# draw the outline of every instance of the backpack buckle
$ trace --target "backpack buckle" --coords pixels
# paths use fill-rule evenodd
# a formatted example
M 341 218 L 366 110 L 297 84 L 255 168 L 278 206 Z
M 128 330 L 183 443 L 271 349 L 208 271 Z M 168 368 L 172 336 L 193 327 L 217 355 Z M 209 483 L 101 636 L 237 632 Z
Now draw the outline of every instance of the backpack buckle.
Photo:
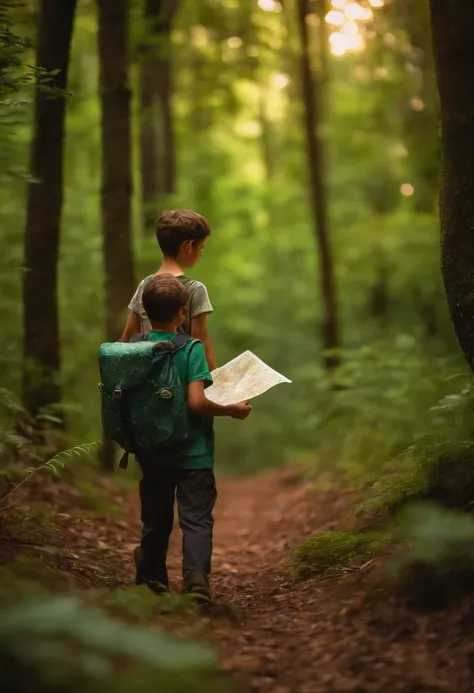
M 113 391 L 112 398 L 114 401 L 120 400 L 122 396 L 122 389 L 120 386 L 116 386 Z

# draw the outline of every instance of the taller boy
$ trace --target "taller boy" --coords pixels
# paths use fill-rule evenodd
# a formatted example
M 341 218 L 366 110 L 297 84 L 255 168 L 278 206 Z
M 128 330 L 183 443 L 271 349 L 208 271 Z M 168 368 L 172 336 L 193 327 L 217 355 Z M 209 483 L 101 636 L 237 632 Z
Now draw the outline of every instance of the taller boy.
M 163 213 L 158 220 L 156 234 L 158 243 L 163 255 L 163 261 L 156 274 L 170 274 L 178 278 L 186 287 L 188 294 L 187 306 L 188 310 L 183 327 L 184 331 L 203 342 L 210 372 L 216 368 L 214 349 L 207 330 L 207 315 L 213 311 L 205 285 L 200 282 L 187 278 L 184 273 L 184 269 L 194 267 L 200 258 L 207 239 L 211 232 L 209 222 L 198 213 L 188 210 L 171 210 Z M 134 335 L 150 333 L 151 326 L 143 306 L 143 290 L 154 275 L 150 275 L 141 281 L 128 307 L 130 311 L 120 342 L 128 342 Z

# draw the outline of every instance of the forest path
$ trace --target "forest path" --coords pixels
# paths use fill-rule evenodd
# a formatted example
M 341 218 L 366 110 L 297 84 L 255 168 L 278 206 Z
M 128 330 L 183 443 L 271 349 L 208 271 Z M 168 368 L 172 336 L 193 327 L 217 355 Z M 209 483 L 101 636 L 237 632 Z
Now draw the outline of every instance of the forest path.
M 198 632 L 218 646 L 224 671 L 243 682 L 245 691 L 256 693 L 372 693 L 399 691 L 406 693 L 452 692 L 471 693 L 474 688 L 474 600 L 468 600 L 445 612 L 423 616 L 410 611 L 403 602 L 388 595 L 380 581 L 383 557 L 331 580 L 298 582 L 291 579 L 287 562 L 292 548 L 317 532 L 347 526 L 355 498 L 347 491 L 321 491 L 311 482 L 302 481 L 294 470 L 282 470 L 243 480 L 218 479 L 212 585 L 218 603 L 230 603 L 236 609 L 212 609 L 201 616 Z M 120 489 L 114 479 L 101 478 L 97 481 L 106 497 L 123 509 L 123 517 L 85 513 L 77 507 L 77 495 L 71 485 L 39 481 L 30 491 L 28 504 L 37 510 L 54 508 L 53 531 L 40 529 L 37 514 L 31 518 L 33 531 L 19 521 L 25 512 L 24 504 L 14 507 L 4 528 L 22 541 L 37 541 L 35 555 L 41 554 L 48 566 L 86 588 L 97 587 L 134 589 L 132 551 L 140 536 L 140 516 L 137 489 Z M 175 526 L 170 545 L 169 559 L 171 587 L 180 590 L 180 532 Z M 152 617 L 154 623 L 173 629 L 187 626 L 182 616 Z M 0 562 L 6 562 L 27 549 L 10 542 L 4 543 Z
M 344 577 L 323 583 L 315 581 L 297 582 L 292 580 L 288 571 L 288 559 L 292 548 L 314 534 L 348 524 L 354 499 L 348 491 L 317 491 L 314 482 L 303 482 L 294 471 L 285 470 L 243 480 L 221 480 L 216 508 L 215 541 L 212 584 L 217 599 L 231 602 L 241 608 L 239 621 L 209 616 L 209 626 L 220 648 L 224 669 L 245 683 L 246 690 L 256 693 L 372 693 L 399 691 L 407 692 L 473 691 L 474 673 L 469 649 L 474 623 L 474 611 L 469 603 L 453 611 L 430 616 L 414 614 L 401 602 L 387 595 L 380 583 L 384 560 L 371 561 L 361 568 L 346 572 Z M 170 551 L 171 579 L 179 587 L 180 555 L 180 536 L 175 527 Z

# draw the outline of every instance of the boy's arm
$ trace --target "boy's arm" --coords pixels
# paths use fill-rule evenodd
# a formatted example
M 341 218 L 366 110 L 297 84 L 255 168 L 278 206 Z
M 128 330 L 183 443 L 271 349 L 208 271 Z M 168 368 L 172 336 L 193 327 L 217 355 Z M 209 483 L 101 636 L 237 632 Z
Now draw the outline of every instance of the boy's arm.
M 202 415 L 214 417 L 219 416 L 227 416 L 238 419 L 243 420 L 248 416 L 251 410 L 251 406 L 246 402 L 224 406 L 215 403 L 205 397 L 204 380 L 191 382 L 188 387 L 187 404 L 191 410 Z
M 134 311 L 130 311 L 127 320 L 123 333 L 119 341 L 122 342 L 129 342 L 131 338 L 135 335 L 140 334 L 141 330 L 141 325 L 140 316 L 136 313 Z
M 204 345 L 208 365 L 211 372 L 217 368 L 213 344 L 207 330 L 207 313 L 203 313 L 191 319 L 191 336 L 196 339 L 199 339 Z

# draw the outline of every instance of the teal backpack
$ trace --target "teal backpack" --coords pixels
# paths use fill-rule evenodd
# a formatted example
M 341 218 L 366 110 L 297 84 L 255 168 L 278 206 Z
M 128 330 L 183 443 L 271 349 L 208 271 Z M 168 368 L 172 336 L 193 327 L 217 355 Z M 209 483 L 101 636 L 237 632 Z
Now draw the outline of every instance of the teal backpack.
M 125 451 L 120 463 L 120 468 L 126 468 L 128 463 L 128 453 L 147 452 L 156 452 L 184 442 L 188 436 L 188 412 L 185 389 L 179 377 L 174 357 L 192 338 L 188 334 L 180 333 L 173 340 L 153 342 L 142 336 L 129 343 L 103 343 L 99 351 L 99 366 L 101 381 L 99 387 L 102 397 L 102 423 L 105 436 L 120 445 Z

